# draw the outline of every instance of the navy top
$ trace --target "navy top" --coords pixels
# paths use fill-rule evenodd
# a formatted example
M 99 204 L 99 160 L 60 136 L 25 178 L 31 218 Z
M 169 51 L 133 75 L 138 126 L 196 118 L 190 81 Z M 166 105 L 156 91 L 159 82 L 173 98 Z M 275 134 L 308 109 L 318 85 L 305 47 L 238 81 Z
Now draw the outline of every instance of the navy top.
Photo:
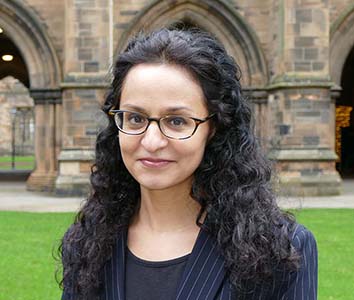
M 133 300 L 155 300 L 157 299 L 172 300 L 176 298 L 178 284 L 180 280 L 187 262 L 189 254 L 181 257 L 165 261 L 147 261 L 137 257 L 127 248 L 126 257 L 126 266 L 125 283 L 126 299 Z

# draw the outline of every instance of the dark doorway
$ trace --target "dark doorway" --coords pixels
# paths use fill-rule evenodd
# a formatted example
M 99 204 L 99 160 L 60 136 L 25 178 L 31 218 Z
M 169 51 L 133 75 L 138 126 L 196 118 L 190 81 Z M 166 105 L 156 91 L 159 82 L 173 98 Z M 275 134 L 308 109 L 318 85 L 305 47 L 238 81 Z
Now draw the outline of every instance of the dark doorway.
M 353 48 L 347 59 L 342 72 L 341 82 L 342 92 L 336 104 L 336 124 L 337 126 L 336 131 L 337 135 L 336 142 L 337 153 L 339 157 L 339 160 L 337 164 L 337 169 L 343 177 L 354 177 L 354 48 Z
M 0 80 L 5 77 L 10 76 L 14 77 L 21 81 L 29 89 L 29 79 L 27 67 L 21 54 L 17 47 L 11 40 L 7 35 L 1 27 L 0 30 Z
M 33 100 L 29 94 L 29 75 L 27 67 L 19 49 L 12 41 L 11 38 L 4 29 L 0 28 L 0 109 L 1 117 L 0 124 L 1 128 L 0 143 L 0 180 L 25 180 L 34 168 L 35 161 L 34 158 L 34 105 Z

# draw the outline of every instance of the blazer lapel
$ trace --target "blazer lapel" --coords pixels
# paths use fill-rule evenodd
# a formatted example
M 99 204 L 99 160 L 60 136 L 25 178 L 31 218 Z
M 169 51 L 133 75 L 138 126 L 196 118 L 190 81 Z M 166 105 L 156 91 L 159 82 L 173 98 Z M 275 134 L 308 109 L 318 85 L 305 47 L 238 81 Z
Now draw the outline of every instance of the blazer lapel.
M 212 238 L 205 230 L 201 229 L 188 261 L 178 288 L 176 300 L 214 300 L 216 296 L 221 300 L 227 300 L 231 299 L 231 286 L 225 278 L 224 261 L 219 252 L 216 244 Z M 127 236 L 127 229 L 125 228 L 119 234 L 117 238 L 117 242 L 113 250 L 112 258 L 106 264 L 104 269 L 105 285 L 104 294 L 101 299 L 108 300 L 125 300 L 125 256 Z
M 113 249 L 112 258 L 106 263 L 104 271 L 105 273 L 105 294 L 102 298 L 105 300 L 125 300 L 125 255 L 127 232 L 126 228 L 119 233 L 117 239 L 117 243 Z
M 213 300 L 222 284 L 225 276 L 224 261 L 219 252 L 216 244 L 210 235 L 205 230 L 201 229 L 195 245 L 189 258 L 178 289 L 176 300 Z

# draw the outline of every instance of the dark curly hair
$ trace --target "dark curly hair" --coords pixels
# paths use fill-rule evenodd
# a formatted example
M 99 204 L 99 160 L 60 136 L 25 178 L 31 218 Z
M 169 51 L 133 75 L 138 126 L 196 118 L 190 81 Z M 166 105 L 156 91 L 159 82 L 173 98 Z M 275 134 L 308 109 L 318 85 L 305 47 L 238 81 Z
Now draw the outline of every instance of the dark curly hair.
M 102 109 L 107 116 L 108 126 L 97 135 L 95 164 L 92 166 L 90 179 L 92 187 L 92 192 L 76 217 L 74 223 L 66 233 L 59 249 L 62 253 L 62 262 L 64 270 L 61 285 L 66 288 L 71 286 L 80 299 L 96 299 L 102 284 L 99 279 L 105 262 L 109 259 L 118 233 L 123 227 L 127 226 L 139 203 L 140 191 L 139 185 L 126 169 L 120 153 L 118 131 L 113 119 L 107 112 L 114 107 L 119 107 L 120 96 L 123 82 L 132 66 L 144 63 L 172 64 L 181 66 L 188 70 L 200 83 L 206 99 L 209 113 L 214 114 L 213 123 L 215 133 L 206 147 L 204 156 L 200 165 L 195 172 L 191 193 L 193 199 L 201 204 L 201 210 L 196 221 L 199 226 L 204 226 L 215 239 L 224 258 L 231 283 L 240 290 L 246 281 L 259 283 L 269 280 L 280 265 L 293 269 L 299 266 L 299 258 L 290 243 L 289 234 L 295 222 L 292 216 L 278 209 L 271 186 L 271 166 L 263 154 L 254 133 L 250 104 L 242 95 L 240 83 L 240 70 L 234 60 L 214 37 L 198 30 L 178 30 L 160 29 L 147 35 L 139 34 L 131 40 L 124 51 L 117 58 L 113 71 L 113 80 L 107 94 Z M 200 221 L 204 212 L 207 212 L 207 224 L 202 225 Z

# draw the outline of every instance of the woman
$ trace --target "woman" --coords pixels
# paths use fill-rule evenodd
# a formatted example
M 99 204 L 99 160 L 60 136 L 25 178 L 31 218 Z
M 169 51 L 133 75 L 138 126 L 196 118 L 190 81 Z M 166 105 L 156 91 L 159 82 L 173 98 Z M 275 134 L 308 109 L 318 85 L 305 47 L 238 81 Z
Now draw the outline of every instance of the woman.
M 64 290 L 62 299 L 145 299 L 316 299 L 317 287 L 317 256 L 316 243 L 311 233 L 278 208 L 271 187 L 271 171 L 269 163 L 262 155 L 253 133 L 251 111 L 241 92 L 238 67 L 222 46 L 208 34 L 197 31 L 184 31 L 161 29 L 146 36 L 140 35 L 134 38 L 116 61 L 113 81 L 103 107 L 108 119 L 108 125 L 97 137 L 95 162 L 91 175 L 92 193 L 63 239 L 62 246 L 64 273 L 63 284 Z

